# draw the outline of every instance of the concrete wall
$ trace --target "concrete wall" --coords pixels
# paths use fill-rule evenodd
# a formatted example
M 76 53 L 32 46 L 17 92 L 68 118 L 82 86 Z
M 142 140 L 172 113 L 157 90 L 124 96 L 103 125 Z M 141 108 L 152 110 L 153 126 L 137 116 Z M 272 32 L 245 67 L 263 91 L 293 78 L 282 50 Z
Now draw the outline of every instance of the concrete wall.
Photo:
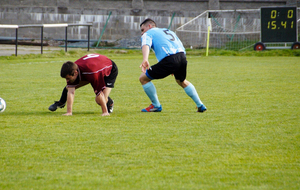
M 265 6 L 285 6 L 293 3 L 300 6 L 299 0 L 205 0 L 186 0 L 184 1 L 174 0 L 90 0 L 0 0 L 0 24 L 15 24 L 19 25 L 30 24 L 73 23 L 93 23 L 91 30 L 91 39 L 98 40 L 108 18 L 110 11 L 111 15 L 108 24 L 103 35 L 102 40 L 115 41 L 119 42 L 126 39 L 135 44 L 135 40 L 140 37 L 139 25 L 145 18 L 150 17 L 154 19 L 160 27 L 168 27 L 172 20 L 171 30 L 174 30 L 203 12 L 210 9 L 219 9 L 223 10 L 232 9 L 256 9 Z M 68 29 L 68 39 L 87 39 L 87 27 L 72 27 Z M 23 38 L 40 39 L 40 28 L 21 28 L 19 31 L 19 38 Z M 64 39 L 64 28 L 48 28 L 44 30 L 44 37 L 48 39 Z M 0 37 L 14 37 L 15 34 L 13 29 L 0 29 Z M 176 16 L 172 19 L 173 13 Z
M 113 11 L 117 14 L 140 16 L 146 15 L 165 16 L 170 16 L 174 12 L 176 12 L 178 16 L 190 17 L 194 17 L 206 10 L 213 9 L 219 9 L 223 10 L 232 9 L 252 9 L 259 8 L 263 6 L 275 6 L 296 5 L 300 6 L 300 0 L 185 0 L 181 1 L 177 0 L 173 1 L 169 0 L 47 0 L 1 0 L 0 8 L 0 12 L 4 13 L 8 12 L 12 13 L 47 13 L 70 14 L 90 14 L 105 15 L 108 11 Z

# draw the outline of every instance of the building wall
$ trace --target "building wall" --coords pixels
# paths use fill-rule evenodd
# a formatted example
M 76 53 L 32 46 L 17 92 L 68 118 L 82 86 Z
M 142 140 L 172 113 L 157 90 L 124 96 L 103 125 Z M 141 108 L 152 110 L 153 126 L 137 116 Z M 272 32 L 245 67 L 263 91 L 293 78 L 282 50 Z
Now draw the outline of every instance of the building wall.
M 108 23 L 102 36 L 102 40 L 115 41 L 121 41 L 125 39 L 131 40 L 139 38 L 140 33 L 139 28 L 139 24 L 146 18 L 151 17 L 156 21 L 159 27 L 168 27 L 172 20 L 171 30 L 174 30 L 203 12 L 210 9 L 219 9 L 223 10 L 234 9 L 257 9 L 263 6 L 285 6 L 294 2 L 299 6 L 299 0 L 205 0 L 163 0 L 165 1 L 157 0 L 49 0 L 1 0 L 0 9 L 0 24 L 14 24 L 18 25 L 33 24 L 70 23 L 92 23 L 91 32 L 91 39 L 98 39 L 105 26 L 106 22 L 109 16 Z M 87 27 L 70 27 L 68 30 L 68 39 L 87 39 Z M 60 28 L 48 28 L 43 30 L 45 39 L 65 39 L 64 29 Z M 39 28 L 19 28 L 19 38 L 24 38 L 39 39 L 41 34 Z M 0 37 L 15 37 L 13 29 L 0 29 Z

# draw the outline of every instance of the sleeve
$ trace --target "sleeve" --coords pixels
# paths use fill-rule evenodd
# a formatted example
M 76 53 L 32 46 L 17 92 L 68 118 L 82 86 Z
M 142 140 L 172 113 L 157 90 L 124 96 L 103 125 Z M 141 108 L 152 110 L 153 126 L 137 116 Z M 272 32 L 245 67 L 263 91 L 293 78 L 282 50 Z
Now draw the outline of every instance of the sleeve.
M 148 45 L 150 49 L 152 45 L 152 38 L 147 32 L 143 34 L 141 38 L 141 47 L 145 46 L 143 45 Z

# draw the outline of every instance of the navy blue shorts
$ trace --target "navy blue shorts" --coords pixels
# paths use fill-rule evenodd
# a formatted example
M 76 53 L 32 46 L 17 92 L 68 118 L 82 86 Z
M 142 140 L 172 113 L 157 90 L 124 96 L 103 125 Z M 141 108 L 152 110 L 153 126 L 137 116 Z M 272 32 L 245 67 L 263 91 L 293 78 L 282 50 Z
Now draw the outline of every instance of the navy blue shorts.
M 186 78 L 186 74 L 187 62 L 185 54 L 182 52 L 172 55 L 166 57 L 156 64 L 152 66 L 146 71 L 146 75 L 149 79 L 153 80 L 154 79 L 161 79 L 166 77 L 172 74 L 174 74 L 176 80 L 180 80 L 182 83 Z

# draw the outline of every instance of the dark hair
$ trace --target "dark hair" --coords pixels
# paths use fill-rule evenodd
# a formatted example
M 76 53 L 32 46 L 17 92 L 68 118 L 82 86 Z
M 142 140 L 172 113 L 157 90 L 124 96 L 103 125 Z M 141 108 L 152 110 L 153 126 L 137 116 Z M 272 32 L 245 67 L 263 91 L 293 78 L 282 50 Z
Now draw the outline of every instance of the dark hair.
M 65 62 L 62 66 L 61 71 L 61 77 L 64 78 L 68 75 L 72 75 L 72 76 L 74 75 L 74 71 L 78 69 L 78 66 L 74 63 L 70 61 L 67 61 L 69 62 Z
M 153 19 L 148 18 L 144 20 L 140 25 L 140 27 L 144 24 L 148 23 L 156 27 L 157 26 L 155 22 L 156 21 L 151 20 Z

